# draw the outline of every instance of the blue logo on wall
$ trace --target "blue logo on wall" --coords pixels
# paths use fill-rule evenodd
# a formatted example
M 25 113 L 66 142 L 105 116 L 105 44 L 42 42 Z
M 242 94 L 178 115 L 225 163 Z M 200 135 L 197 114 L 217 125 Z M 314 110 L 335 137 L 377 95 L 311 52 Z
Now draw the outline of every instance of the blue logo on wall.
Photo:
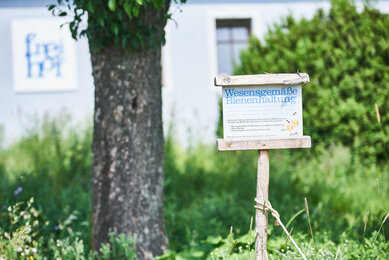
M 54 42 L 38 42 L 36 39 L 36 34 L 30 33 L 25 37 L 26 47 L 27 71 L 27 78 L 43 78 L 48 75 L 53 75 L 58 78 L 62 77 L 61 76 L 61 64 L 64 60 L 64 50 L 63 43 L 59 41 L 58 43 Z

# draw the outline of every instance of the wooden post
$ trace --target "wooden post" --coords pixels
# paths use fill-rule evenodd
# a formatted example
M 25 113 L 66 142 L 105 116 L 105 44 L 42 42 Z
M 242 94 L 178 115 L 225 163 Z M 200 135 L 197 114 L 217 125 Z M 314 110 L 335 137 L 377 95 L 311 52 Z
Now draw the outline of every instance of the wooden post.
M 267 247 L 268 213 L 263 207 L 269 205 L 268 198 L 269 174 L 269 149 L 311 148 L 311 137 L 303 136 L 302 107 L 302 85 L 309 82 L 309 74 L 297 72 L 293 74 L 266 74 L 231 76 L 220 76 L 215 78 L 215 86 L 222 86 L 223 118 L 224 139 L 217 139 L 217 150 L 222 151 L 249 150 L 258 150 L 258 163 L 257 176 L 256 203 L 263 205 L 256 207 L 255 222 L 255 260 L 267 260 Z M 305 260 L 305 257 L 281 222 L 278 215 L 273 211 L 279 223 Z
M 256 209 L 255 228 L 255 260 L 267 260 L 267 241 L 268 219 L 268 215 L 267 211 L 263 210 Z M 269 173 L 269 150 L 258 150 L 258 159 L 257 180 L 256 199 L 262 202 L 266 203 L 268 200 Z

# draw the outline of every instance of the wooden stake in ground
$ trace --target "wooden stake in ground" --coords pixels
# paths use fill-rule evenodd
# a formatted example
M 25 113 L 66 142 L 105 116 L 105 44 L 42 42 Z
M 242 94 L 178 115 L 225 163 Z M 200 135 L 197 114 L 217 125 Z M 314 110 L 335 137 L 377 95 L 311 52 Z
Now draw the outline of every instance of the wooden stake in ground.
M 268 200 L 269 172 L 269 149 L 311 148 L 311 137 L 303 136 L 302 113 L 302 84 L 309 83 L 309 76 L 305 73 L 296 73 L 292 74 L 268 74 L 233 76 L 220 76 L 215 78 L 215 86 L 222 86 L 223 118 L 223 139 L 217 139 L 217 147 L 218 151 L 258 150 L 258 163 L 257 178 L 255 226 L 255 260 L 267 260 L 267 249 L 268 211 L 269 209 L 305 260 L 305 257 L 281 222 L 279 214 L 272 207 Z
M 266 210 L 256 209 L 255 228 L 255 260 L 263 260 L 267 259 L 267 242 L 268 220 L 268 214 Z M 264 202 L 265 205 L 268 200 L 269 172 L 269 150 L 258 150 L 258 159 L 257 180 L 256 199 Z

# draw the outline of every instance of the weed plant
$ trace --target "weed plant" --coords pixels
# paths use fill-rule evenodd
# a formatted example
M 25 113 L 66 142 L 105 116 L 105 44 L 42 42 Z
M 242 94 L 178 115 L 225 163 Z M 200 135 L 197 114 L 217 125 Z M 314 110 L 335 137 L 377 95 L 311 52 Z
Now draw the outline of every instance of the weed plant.
M 34 248 L 40 253 L 32 256 L 60 256 L 65 260 L 67 255 L 81 255 L 86 258 L 93 254 L 90 250 L 90 199 L 91 129 L 89 125 L 75 129 L 70 127 L 67 120 L 46 118 L 43 122 L 18 141 L 0 151 L 0 199 L 1 203 L 0 226 L 0 255 L 13 256 L 12 254 L 31 253 Z M 389 208 L 388 165 L 367 165 L 354 159 L 351 149 L 338 144 L 313 155 L 308 151 L 271 151 L 270 156 L 270 200 L 273 206 L 280 214 L 284 224 L 293 218 L 287 229 L 293 228 L 293 236 L 306 252 L 310 252 L 313 259 L 329 252 L 334 255 L 340 246 L 343 260 L 358 256 L 365 258 L 375 255 L 385 258 L 388 251 L 385 232 L 388 224 L 384 223 L 377 233 Z M 257 153 L 248 151 L 226 152 L 217 152 L 213 146 L 197 144 L 185 151 L 175 142 L 172 131 L 166 136 L 165 155 L 165 191 L 164 214 L 171 248 L 164 257 L 170 259 L 206 259 L 217 254 L 216 248 L 231 249 L 231 243 L 238 239 L 232 255 L 242 256 L 249 253 L 246 246 L 250 219 L 254 214 Z M 286 244 L 286 237 L 280 228 L 274 227 L 269 220 L 269 249 L 273 258 L 281 257 L 278 252 L 292 259 L 296 251 Z M 302 214 L 305 196 L 309 203 L 311 221 L 315 242 L 311 241 L 306 212 Z M 123 250 L 133 243 L 132 238 L 115 235 L 112 239 L 120 242 Z M 234 229 L 229 239 L 231 225 Z M 106 246 L 104 252 L 110 252 Z M 34 202 L 29 200 L 34 196 Z
M 388 246 L 383 233 L 378 241 L 374 238 L 383 219 L 389 208 L 388 195 L 388 168 L 387 164 L 367 166 L 353 159 L 350 149 L 337 144 L 313 156 L 309 151 L 300 152 L 294 151 L 271 151 L 270 156 L 270 200 L 274 208 L 279 212 L 285 224 L 293 218 L 288 228 L 293 228 L 298 243 L 302 245 L 310 259 L 321 259 L 329 255 L 334 257 L 339 246 L 342 253 L 342 259 L 354 259 L 350 256 L 369 258 L 373 255 L 384 257 Z M 162 259 L 186 259 L 190 257 L 204 259 L 212 252 L 216 260 L 216 248 L 224 247 L 224 257 L 219 249 L 220 259 L 226 259 L 227 255 L 233 259 L 237 256 L 248 255 L 246 245 L 240 244 L 244 251 L 240 254 L 237 246 L 233 254 L 226 254 L 231 250 L 234 240 L 227 242 L 229 227 L 233 225 L 233 236 L 246 241 L 250 217 L 254 215 L 254 203 L 256 179 L 256 168 L 257 156 L 256 152 L 217 152 L 214 147 L 202 146 L 182 153 L 170 136 L 166 142 L 166 178 L 165 219 L 169 234 L 171 250 Z M 285 246 L 286 236 L 280 228 L 275 228 L 269 220 L 269 249 L 273 258 L 280 258 L 283 254 L 291 259 L 295 257 L 296 251 Z M 310 233 L 304 203 L 305 196 L 309 200 L 312 229 L 316 238 L 314 243 L 310 243 Z M 377 182 L 380 186 L 378 194 L 377 190 Z M 297 216 L 293 217 L 297 212 L 301 212 Z M 362 246 L 356 251 L 358 245 Z M 369 217 L 366 223 L 367 213 Z

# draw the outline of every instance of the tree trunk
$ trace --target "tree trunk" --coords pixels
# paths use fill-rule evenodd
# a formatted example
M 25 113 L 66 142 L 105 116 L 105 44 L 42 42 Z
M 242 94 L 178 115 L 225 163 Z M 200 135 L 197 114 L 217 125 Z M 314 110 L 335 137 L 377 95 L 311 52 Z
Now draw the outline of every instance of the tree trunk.
M 162 122 L 161 79 L 161 69 L 160 65 L 161 49 L 141 50 L 136 52 L 124 51 L 118 47 L 112 47 L 97 51 L 91 50 L 93 73 L 95 84 L 95 105 L 93 147 L 92 192 L 92 226 L 93 246 L 96 251 L 102 242 L 108 242 L 108 232 L 115 229 L 119 233 L 132 234 L 137 236 L 136 249 L 139 259 L 151 259 L 155 256 L 162 254 L 167 244 L 163 216 L 163 180 L 164 144 Z

